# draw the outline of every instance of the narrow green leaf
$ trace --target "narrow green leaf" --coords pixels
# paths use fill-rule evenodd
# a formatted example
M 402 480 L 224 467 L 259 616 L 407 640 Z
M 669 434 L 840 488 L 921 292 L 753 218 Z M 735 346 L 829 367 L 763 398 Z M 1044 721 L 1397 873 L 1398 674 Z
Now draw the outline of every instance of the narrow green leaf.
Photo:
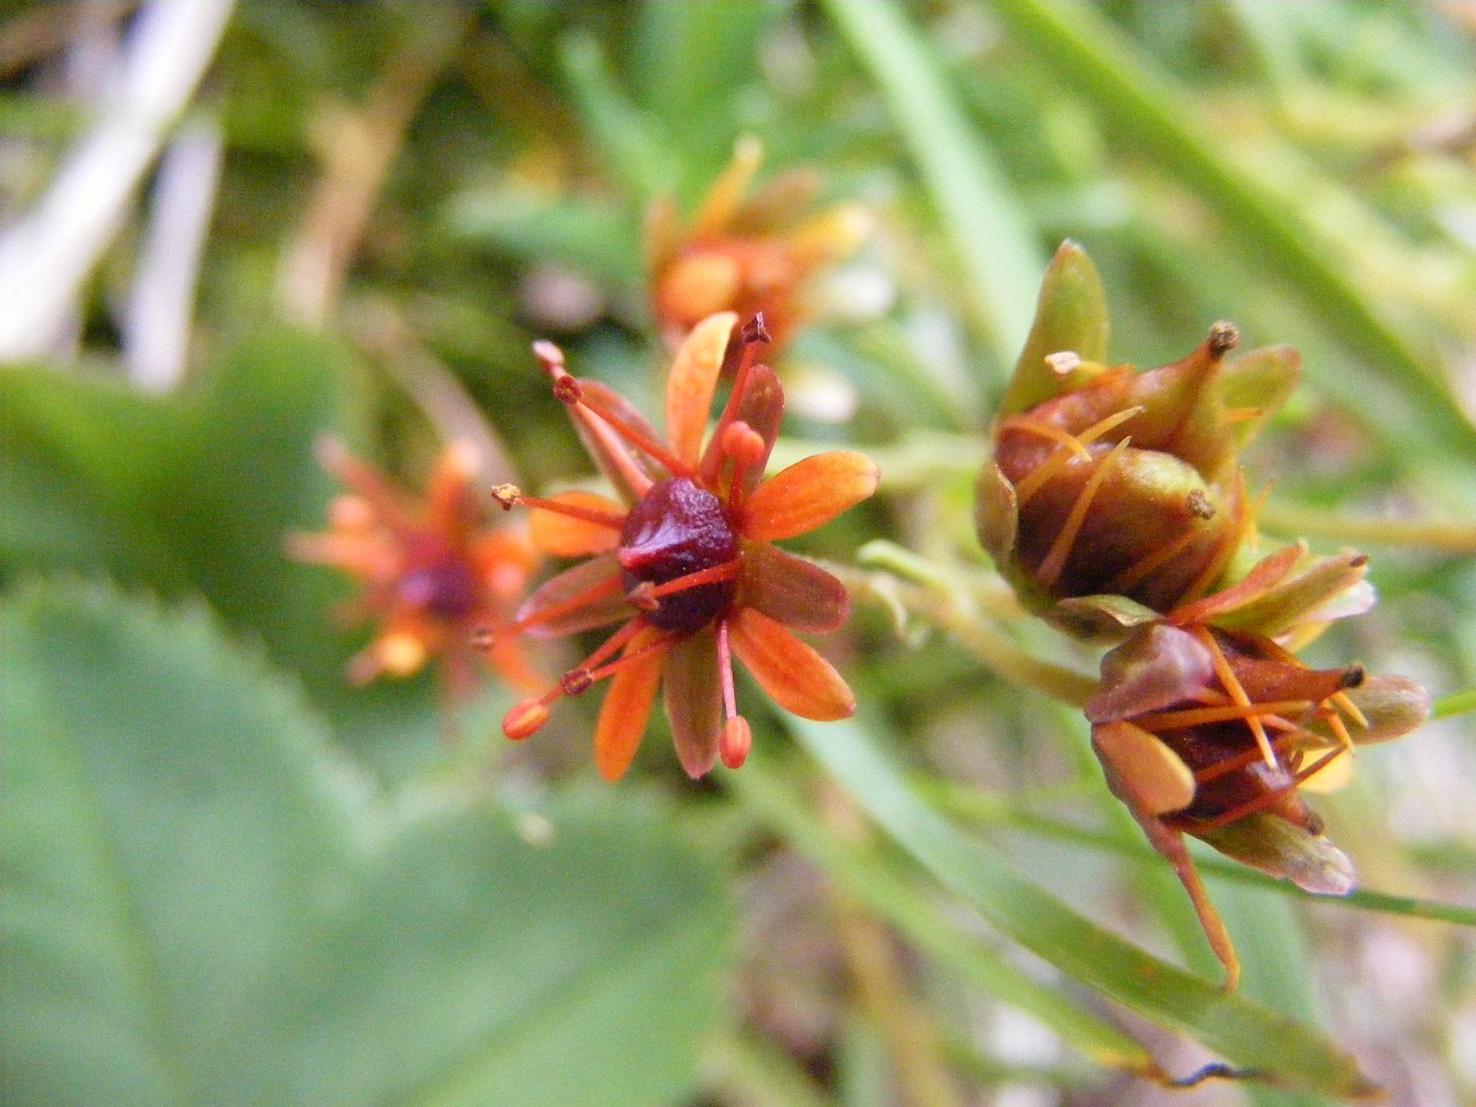
M 1259 262 L 1273 268 L 1298 288 L 1304 301 L 1353 350 L 1420 398 L 1428 416 L 1425 431 L 1438 437 L 1449 449 L 1468 452 L 1476 447 L 1476 427 L 1460 411 L 1438 369 L 1434 350 L 1421 348 L 1386 320 L 1337 260 L 1321 231 L 1301 212 L 1299 197 L 1218 149 L 1213 140 L 1218 128 L 1193 115 L 1189 93 L 1149 67 L 1111 23 L 1088 5 L 1064 0 L 992 0 L 991 6 L 1007 28 L 1049 68 L 1053 78 L 1071 86 L 1113 125 L 1117 132 L 1195 188 L 1254 249 Z
M 891 0 L 826 0 L 827 11 L 885 94 L 902 137 L 906 140 L 964 273 L 970 305 L 1001 370 L 1015 363 L 1034 313 L 1034 290 L 1046 263 L 1001 167 L 967 120 L 926 42 Z
M 1004 1002 L 1031 1015 L 1099 1064 L 1141 1073 L 1152 1071 L 1152 1058 L 1131 1037 L 1020 970 L 990 946 L 962 935 L 908 879 L 873 849 L 846 843 L 818 819 L 792 788 L 764 765 L 756 764 L 732 778 L 731 785 L 744 804 L 879 917 L 888 922 L 949 971 Z
M 0 603 L 0 714 L 6 719 L 0 828 L 0 1073 L 8 1101 L 54 1104 L 160 1105 L 298 1103 L 644 1105 L 685 1099 L 696 1089 L 698 1047 L 717 1021 L 731 928 L 730 905 L 712 869 L 680 844 L 669 821 L 627 802 L 571 797 L 546 809 L 539 836 L 520 833 L 520 817 L 496 807 L 428 796 L 397 810 L 328 754 L 326 734 L 280 680 L 232 647 L 202 609 L 168 614 L 100 589 L 48 586 Z
M 601 152 L 629 195 L 642 208 L 654 198 L 670 192 L 678 178 L 677 160 L 668 149 L 653 120 L 631 102 L 610 71 L 600 42 L 588 31 L 577 30 L 566 33 L 559 42 L 559 58 L 576 108 L 582 118 L 586 137 L 592 147 Z
M 1281 1084 L 1339 1095 L 1368 1094 L 1372 1088 L 1354 1060 L 1317 1032 L 1147 954 L 1073 911 L 1007 867 L 993 854 L 964 838 L 953 825 L 919 799 L 859 725 L 848 723 L 818 725 L 795 719 L 791 727 L 801 742 L 865 811 L 925 868 L 1004 933 L 1075 978 L 1162 1025 L 1194 1037 L 1229 1061 Z
M 1476 712 L 1476 689 L 1468 689 L 1444 697 L 1433 704 L 1430 715 L 1431 720 L 1446 718 L 1468 713 Z

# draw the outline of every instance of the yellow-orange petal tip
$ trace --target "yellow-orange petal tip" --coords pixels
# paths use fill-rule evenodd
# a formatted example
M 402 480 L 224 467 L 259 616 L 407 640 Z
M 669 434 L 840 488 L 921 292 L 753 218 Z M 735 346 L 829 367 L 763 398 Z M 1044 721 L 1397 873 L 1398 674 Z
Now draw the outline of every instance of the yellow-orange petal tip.
M 512 741 L 520 741 L 528 738 L 538 731 L 548 721 L 549 713 L 547 706 L 537 699 L 530 699 L 521 702 L 508 711 L 503 720 L 502 727 L 505 736 Z

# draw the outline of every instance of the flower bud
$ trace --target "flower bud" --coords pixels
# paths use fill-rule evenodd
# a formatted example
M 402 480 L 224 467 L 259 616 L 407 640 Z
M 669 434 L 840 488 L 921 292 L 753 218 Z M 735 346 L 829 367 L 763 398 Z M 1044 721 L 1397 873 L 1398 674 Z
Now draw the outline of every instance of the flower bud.
M 1003 401 L 992 457 L 978 483 L 976 521 L 981 541 L 1028 605 L 1077 634 L 1093 634 L 1114 628 L 1059 602 L 1084 597 L 1121 596 L 1154 612 L 1166 612 L 1205 593 L 1218 582 L 1254 523 L 1236 453 L 1288 392 L 1297 375 L 1297 356 L 1290 350 L 1257 351 L 1233 363 L 1225 358 L 1238 339 L 1231 324 L 1217 323 L 1200 346 L 1177 362 L 1146 372 L 1103 365 L 1108 326 L 1100 280 L 1085 253 L 1070 241 L 1061 247 L 1046 274 L 1035 323 Z

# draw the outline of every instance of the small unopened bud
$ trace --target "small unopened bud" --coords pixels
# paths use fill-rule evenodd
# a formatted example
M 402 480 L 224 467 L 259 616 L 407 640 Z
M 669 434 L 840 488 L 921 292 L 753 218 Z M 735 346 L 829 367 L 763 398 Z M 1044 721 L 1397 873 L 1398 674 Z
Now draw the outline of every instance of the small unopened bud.
M 491 491 L 492 497 L 504 511 L 509 511 L 518 503 L 522 495 L 520 488 L 512 483 L 503 483 L 493 487 Z
M 530 699 L 521 702 L 508 711 L 502 722 L 503 733 L 509 740 L 520 741 L 529 738 L 545 724 L 549 717 L 549 709 L 540 699 Z
M 730 769 L 739 769 L 745 762 L 751 749 L 752 741 L 751 728 L 743 716 L 735 716 L 726 720 L 719 737 L 719 754 L 724 766 Z
M 725 455 L 732 458 L 736 463 L 746 468 L 761 463 L 764 459 L 766 445 L 762 436 L 743 420 L 735 420 L 722 431 L 721 447 Z

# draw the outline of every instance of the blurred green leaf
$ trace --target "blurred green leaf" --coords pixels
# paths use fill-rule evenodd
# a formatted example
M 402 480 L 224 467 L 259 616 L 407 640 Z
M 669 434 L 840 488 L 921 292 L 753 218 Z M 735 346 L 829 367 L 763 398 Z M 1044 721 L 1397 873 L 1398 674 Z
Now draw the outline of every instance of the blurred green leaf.
M 1303 197 L 1312 195 L 1312 172 L 1287 154 L 1281 160 L 1282 178 L 1278 181 L 1230 156 L 1229 150 L 1215 143 L 1217 128 L 1196 117 L 1185 106 L 1194 98 L 1139 57 L 1117 29 L 1091 6 L 1067 0 L 993 0 L 990 5 L 1008 30 L 1046 65 L 1055 80 L 1068 83 L 1124 136 L 1178 175 L 1225 218 L 1233 237 L 1297 288 L 1306 307 L 1322 316 L 1329 328 L 1380 373 L 1394 378 L 1422 403 L 1427 431 L 1456 452 L 1476 448 L 1476 427 L 1463 415 L 1435 364 L 1434 349 L 1424 349 L 1385 318 L 1302 207 Z
M 909 146 L 965 276 L 967 298 L 1001 372 L 1015 363 L 1034 314 L 1035 291 L 1047 262 L 1000 166 L 965 118 L 928 45 L 891 0 L 826 0 L 826 9 L 887 98 L 900 133 Z
M 645 1105 L 682 1099 L 693 1089 L 699 1042 L 715 1023 L 731 924 L 729 904 L 710 868 L 677 843 L 666 820 L 607 800 L 565 799 L 540 816 L 541 835 L 519 834 L 519 817 L 485 802 L 424 795 L 410 807 L 390 806 L 328 754 L 325 733 L 294 695 L 256 660 L 240 656 L 201 610 L 166 613 L 100 589 L 46 586 L 23 591 L 0 606 L 5 741 L 0 935 L 6 971 L 0 983 L 0 1071 L 8 1101 L 55 1104 L 315 1103 Z
M 333 484 L 313 459 L 313 440 L 325 431 L 345 429 L 345 353 L 339 343 L 283 328 L 258 335 L 226 355 L 193 390 L 180 397 L 143 397 L 114 383 L 38 369 L 0 371 L 0 483 L 13 490 L 0 526 L 0 568 L 7 573 L 69 570 L 106 575 L 171 596 L 200 593 L 238 629 L 260 638 L 275 661 L 299 674 L 313 699 L 380 767 L 394 772 L 433 751 L 438 727 L 433 681 L 383 682 L 361 690 L 347 684 L 343 668 L 360 641 L 333 623 L 333 608 L 347 594 L 344 580 L 328 569 L 294 563 L 283 551 L 287 533 L 321 528 Z
M 1229 1061 L 1287 1086 L 1346 1096 L 1367 1094 L 1373 1089 L 1353 1059 L 1317 1032 L 1158 959 L 1077 914 L 1003 864 L 996 856 L 971 842 L 915 795 L 891 762 L 858 725 L 849 723 L 818 725 L 795 719 L 791 727 L 801 742 L 863 809 L 929 872 L 1003 932 L 1065 972 L 1159 1024 L 1194 1037 Z
M 1101 1018 L 1080 1007 L 1056 989 L 1038 981 L 985 943 L 966 939 L 896 866 L 865 846 L 846 843 L 820 821 L 811 808 L 772 772 L 757 764 L 732 780 L 733 789 L 759 816 L 878 917 L 886 921 L 952 973 L 1034 1017 L 1097 1063 L 1145 1074 L 1153 1068 L 1153 1061 L 1140 1044 Z

